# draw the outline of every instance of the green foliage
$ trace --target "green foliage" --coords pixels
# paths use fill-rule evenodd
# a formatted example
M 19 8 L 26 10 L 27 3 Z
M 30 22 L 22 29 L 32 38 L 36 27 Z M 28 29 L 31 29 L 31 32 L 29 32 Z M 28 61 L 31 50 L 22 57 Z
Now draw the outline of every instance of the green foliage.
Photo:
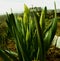
M 6 55 L 4 51 L 0 49 L 0 55 L 3 57 L 4 61 L 11 61 L 7 55 Z
M 55 9 L 55 17 L 52 21 L 50 26 L 49 24 L 47 28 L 45 28 L 45 7 L 43 11 L 42 9 L 41 17 L 39 20 L 37 13 L 33 11 L 32 13 L 33 17 L 33 19 L 31 15 L 30 16 L 30 12 L 29 8 L 25 5 L 24 6 L 24 12 L 23 19 L 17 20 L 14 15 L 13 13 L 12 13 L 8 15 L 7 13 L 7 20 L 6 21 L 10 32 L 13 37 L 14 37 L 16 45 L 17 52 L 19 60 L 19 61 L 29 61 L 36 60 L 45 61 L 46 58 L 45 57 L 46 53 L 50 46 L 55 34 L 57 25 L 56 14 L 56 6 Z M 11 58 L 12 58 L 13 61 L 15 61 L 15 56 L 13 52 L 13 54 L 8 52 L 9 51 L 3 50 L 1 51 L 0 49 L 0 52 L 4 51 L 6 54 L 7 55 Z M 6 57 L 7 59 L 9 58 L 7 57 Z M 17 61 L 18 61 L 18 59 L 16 59 Z M 4 59 L 5 61 L 5 58 Z
M 45 18 L 47 18 L 47 7 L 45 5 Z

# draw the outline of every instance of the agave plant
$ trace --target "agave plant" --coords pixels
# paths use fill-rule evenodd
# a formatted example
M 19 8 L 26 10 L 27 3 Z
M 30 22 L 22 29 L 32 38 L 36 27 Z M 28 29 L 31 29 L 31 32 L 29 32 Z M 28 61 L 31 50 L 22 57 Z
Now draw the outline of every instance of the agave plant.
M 40 20 L 38 17 L 37 13 L 33 11 L 32 13 L 33 17 L 32 19 L 32 17 L 29 9 L 25 4 L 24 7 L 24 14 L 22 19 L 18 20 L 16 18 L 13 13 L 9 14 L 7 14 L 7 20 L 6 21 L 10 32 L 14 38 L 16 45 L 16 47 L 17 53 L 11 51 L 5 50 L 1 50 L 0 48 L 0 54 L 4 59 L 4 61 L 11 61 L 11 59 L 14 61 L 30 61 L 34 60 L 38 61 L 38 60 L 43 61 L 47 60 L 46 59 L 45 55 L 46 57 L 46 52 L 47 52 L 50 46 L 55 34 L 57 26 L 56 13 L 56 5 L 54 2 L 55 6 L 55 17 L 48 26 L 46 29 L 45 24 L 45 8 L 43 9 L 41 15 Z

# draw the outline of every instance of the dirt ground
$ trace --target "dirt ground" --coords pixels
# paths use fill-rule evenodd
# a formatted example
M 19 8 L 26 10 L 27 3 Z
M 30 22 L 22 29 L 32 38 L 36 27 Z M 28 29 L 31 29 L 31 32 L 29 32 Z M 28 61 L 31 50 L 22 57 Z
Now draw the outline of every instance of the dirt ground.
M 51 46 L 48 51 L 46 57 L 47 61 L 60 61 L 60 49 L 55 47 L 56 46 Z
M 60 36 L 60 22 L 57 23 L 57 28 L 56 35 L 59 36 Z

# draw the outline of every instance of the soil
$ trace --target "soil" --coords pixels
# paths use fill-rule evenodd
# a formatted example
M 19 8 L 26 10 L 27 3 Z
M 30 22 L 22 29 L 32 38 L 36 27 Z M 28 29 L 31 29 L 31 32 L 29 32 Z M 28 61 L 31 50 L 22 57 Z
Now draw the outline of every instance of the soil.
M 57 28 L 56 35 L 59 36 L 60 36 L 60 22 L 57 23 Z
M 60 49 L 54 46 L 51 46 L 48 51 L 46 57 L 47 61 L 60 61 Z

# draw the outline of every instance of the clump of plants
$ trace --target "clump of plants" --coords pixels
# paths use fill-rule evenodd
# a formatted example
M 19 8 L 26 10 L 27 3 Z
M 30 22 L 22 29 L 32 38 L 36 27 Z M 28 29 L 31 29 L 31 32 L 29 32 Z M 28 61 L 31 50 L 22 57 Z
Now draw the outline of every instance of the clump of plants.
M 45 27 L 45 8 L 43 9 L 41 15 L 40 20 L 38 17 L 37 13 L 33 11 L 32 13 L 32 17 L 29 9 L 25 4 L 24 7 L 24 11 L 23 18 L 18 19 L 20 20 L 16 19 L 16 18 L 13 13 L 9 14 L 7 14 L 7 20 L 6 20 L 8 27 L 9 31 L 14 38 L 16 44 L 16 48 L 17 52 L 7 51 L 9 50 L 4 50 L 0 49 L 0 54 L 4 59 L 4 61 L 12 61 L 10 60 L 17 61 L 30 61 L 34 60 L 38 61 L 38 60 L 42 61 L 46 61 L 46 53 L 48 50 L 54 37 L 56 30 L 57 26 L 56 11 L 56 5 L 54 2 L 55 6 L 55 17 L 48 26 L 49 27 Z

